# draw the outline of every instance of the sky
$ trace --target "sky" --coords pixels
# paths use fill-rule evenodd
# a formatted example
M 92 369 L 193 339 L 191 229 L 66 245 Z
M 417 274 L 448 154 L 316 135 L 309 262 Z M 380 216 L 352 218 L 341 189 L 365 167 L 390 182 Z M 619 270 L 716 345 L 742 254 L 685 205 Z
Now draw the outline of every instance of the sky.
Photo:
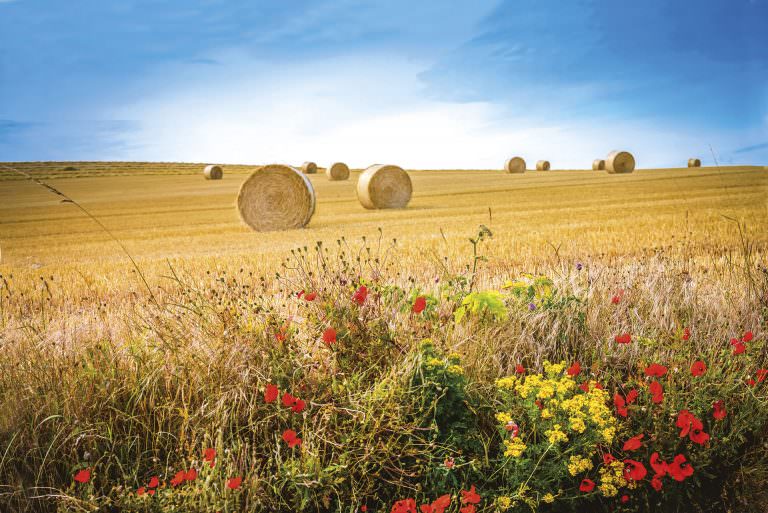
M 107 160 L 254 163 L 348 162 L 353 168 L 386 162 L 410 168 L 499 168 L 509 156 L 551 160 L 553 168 L 586 168 L 615 148 L 633 151 L 640 167 L 678 167 L 695 155 L 706 164 L 768 164 L 768 0 L 646 0 L 640 3 L 609 0 L 430 0 L 414 1 L 296 0 L 289 2 L 251 0 L 0 0 L 0 161 L 35 160 Z

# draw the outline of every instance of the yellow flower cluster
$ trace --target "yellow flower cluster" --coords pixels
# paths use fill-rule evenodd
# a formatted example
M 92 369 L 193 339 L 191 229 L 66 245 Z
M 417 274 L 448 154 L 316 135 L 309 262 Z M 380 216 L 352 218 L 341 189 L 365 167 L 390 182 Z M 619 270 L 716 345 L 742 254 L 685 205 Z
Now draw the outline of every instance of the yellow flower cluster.
M 515 376 L 508 376 L 503 378 L 498 379 L 496 383 L 499 389 L 507 390 L 511 391 L 514 390 L 518 380 Z
M 506 449 L 503 456 L 507 457 L 520 457 L 527 447 L 520 437 L 517 437 L 511 440 L 505 440 L 504 443 Z
M 548 439 L 550 443 L 554 445 L 559 443 L 568 441 L 568 437 L 562 430 L 562 426 L 559 424 L 554 424 L 553 428 L 545 431 L 544 434 Z
M 555 496 L 551 493 L 546 493 L 542 498 L 543 502 L 552 504 L 555 500 Z
M 581 473 L 591 470 L 593 467 L 592 461 L 588 458 L 576 455 L 570 457 L 567 465 L 569 473 L 573 476 L 575 476 Z
M 563 400 L 560 406 L 569 417 L 569 428 L 575 432 L 582 433 L 586 430 L 586 421 L 590 420 L 599 430 L 604 442 L 611 443 L 615 437 L 617 422 L 607 404 L 609 398 L 606 391 L 594 387 L 594 383 L 590 382 L 589 392 L 582 394 L 577 394 L 570 398 Z
M 512 505 L 513 501 L 511 497 L 505 496 L 500 496 L 496 498 L 496 503 L 499 510 L 504 511 L 508 510 Z
M 460 376 L 464 374 L 464 370 L 461 366 L 454 364 L 451 365 L 450 364 L 446 370 L 446 372 L 449 374 Z
M 599 469 L 600 477 L 600 482 L 599 489 L 602 494 L 607 497 L 615 497 L 618 493 L 618 489 L 627 485 L 627 481 L 624 478 L 623 474 L 624 468 L 624 464 L 622 461 L 617 460 Z
M 444 363 L 442 359 L 434 357 L 433 357 L 429 359 L 428 359 L 425 364 L 427 368 L 436 368 L 444 366 Z
M 511 415 L 505 412 L 500 412 L 496 414 L 496 418 L 501 424 L 505 425 L 510 422 L 512 421 L 512 419 Z

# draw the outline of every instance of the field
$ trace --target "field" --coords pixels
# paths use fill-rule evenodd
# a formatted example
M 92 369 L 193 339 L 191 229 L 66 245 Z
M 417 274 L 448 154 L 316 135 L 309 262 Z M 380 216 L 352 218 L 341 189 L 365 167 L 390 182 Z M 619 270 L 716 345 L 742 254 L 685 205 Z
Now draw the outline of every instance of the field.
M 768 168 L 753 166 L 686 169 L 642 169 L 625 176 L 578 169 L 508 175 L 496 170 L 413 170 L 414 196 L 407 210 L 367 211 L 359 205 L 354 191 L 358 170 L 345 182 L 329 182 L 322 173 L 310 176 L 319 202 L 307 229 L 256 234 L 239 221 L 233 199 L 250 166 L 224 166 L 224 180 L 204 181 L 199 163 L 10 163 L 68 196 L 103 225 L 41 185 L 0 168 L 0 511 L 144 511 L 403 511 L 455 512 L 538 511 L 763 511 L 768 497 L 768 345 Z M 280 398 L 270 398 L 272 384 L 279 386 Z M 669 463 L 656 467 L 654 453 Z M 573 412 L 585 396 L 584 413 Z

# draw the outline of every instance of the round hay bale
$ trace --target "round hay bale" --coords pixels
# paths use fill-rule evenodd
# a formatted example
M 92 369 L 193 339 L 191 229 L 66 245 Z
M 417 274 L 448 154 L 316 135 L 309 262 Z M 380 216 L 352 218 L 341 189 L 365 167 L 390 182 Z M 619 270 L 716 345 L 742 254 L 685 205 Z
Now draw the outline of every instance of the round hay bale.
M 221 167 L 217 165 L 209 165 L 204 168 L 203 174 L 205 178 L 209 180 L 219 180 L 223 178 L 223 171 Z
M 592 169 L 595 170 L 605 170 L 606 163 L 605 160 L 601 159 L 597 159 L 593 161 L 592 165 Z
M 526 169 L 526 163 L 524 159 L 520 157 L 514 157 L 509 159 L 505 162 L 504 169 L 507 173 L 524 173 Z
M 550 162 L 546 160 L 539 160 L 536 165 L 536 169 L 539 171 L 546 171 L 550 170 Z
M 316 163 L 312 162 L 304 162 L 301 168 L 302 171 L 306 174 L 316 174 L 318 169 Z
M 330 165 L 326 170 L 326 175 L 330 181 L 335 181 L 348 180 L 350 173 L 350 171 L 347 165 L 341 162 L 335 162 Z
M 688 167 L 690 168 L 697 167 L 701 167 L 701 160 L 697 158 L 692 158 L 688 160 Z
M 608 154 L 605 160 L 605 167 L 609 174 L 620 174 L 633 172 L 635 168 L 635 160 L 631 153 L 624 151 L 620 151 L 616 150 Z
M 315 210 L 315 193 L 310 181 L 302 172 L 289 166 L 277 164 L 270 164 L 256 169 L 241 185 L 236 202 L 241 219 L 255 231 L 268 231 L 301 228 L 308 224 Z
M 357 183 L 357 197 L 364 208 L 371 209 L 404 208 L 411 199 L 412 191 L 412 183 L 408 174 L 400 167 L 393 165 L 373 165 L 365 170 L 360 176 Z

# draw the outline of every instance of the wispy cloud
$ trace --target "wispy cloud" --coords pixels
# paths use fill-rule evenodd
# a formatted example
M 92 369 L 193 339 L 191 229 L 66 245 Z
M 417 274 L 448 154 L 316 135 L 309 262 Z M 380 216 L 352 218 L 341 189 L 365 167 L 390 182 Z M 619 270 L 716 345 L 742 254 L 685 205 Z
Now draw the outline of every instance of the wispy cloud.
M 754 152 L 760 150 L 768 149 L 768 142 L 743 147 L 733 151 L 733 153 L 740 154 Z

